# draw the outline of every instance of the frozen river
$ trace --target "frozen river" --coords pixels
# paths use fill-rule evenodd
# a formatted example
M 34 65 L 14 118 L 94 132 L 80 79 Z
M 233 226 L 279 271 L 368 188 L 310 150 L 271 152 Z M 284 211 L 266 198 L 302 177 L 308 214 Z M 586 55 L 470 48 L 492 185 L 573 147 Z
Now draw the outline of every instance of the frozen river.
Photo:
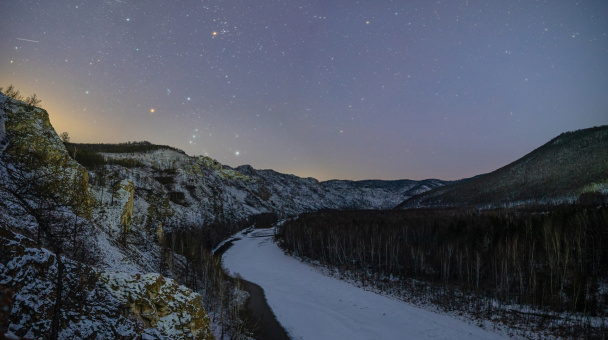
M 325 276 L 310 266 L 284 254 L 280 248 L 272 242 L 272 231 L 268 229 L 238 235 L 239 239 L 223 254 L 224 267 L 233 275 L 238 274 L 244 279 L 259 285 L 264 291 L 268 303 L 279 321 L 287 331 L 292 339 L 423 339 L 427 338 L 442 339 L 502 339 L 503 336 L 486 331 L 478 327 L 448 316 L 435 313 L 355 287 L 337 279 Z

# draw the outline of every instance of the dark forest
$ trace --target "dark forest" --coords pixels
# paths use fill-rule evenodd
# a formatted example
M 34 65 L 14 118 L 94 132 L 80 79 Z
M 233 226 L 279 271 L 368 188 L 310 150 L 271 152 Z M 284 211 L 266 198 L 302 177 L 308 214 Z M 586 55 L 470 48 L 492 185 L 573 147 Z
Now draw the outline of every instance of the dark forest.
M 433 298 L 448 311 L 457 308 L 486 311 L 497 303 L 504 306 L 515 304 L 528 306 L 537 312 L 531 314 L 544 318 L 567 312 L 584 317 L 599 316 L 605 318 L 608 294 L 599 287 L 608 277 L 608 205 L 595 206 L 598 196 L 581 198 L 578 204 L 504 210 L 448 209 L 418 209 L 403 211 L 328 211 L 304 214 L 294 220 L 288 221 L 279 227 L 280 245 L 294 255 L 319 261 L 325 265 L 336 266 L 349 273 L 357 280 L 370 279 L 378 287 L 397 286 L 412 293 L 426 294 L 433 289 L 442 291 Z M 573 335 L 585 330 L 585 321 L 576 321 L 576 330 L 570 327 L 565 334 Z M 416 289 L 416 282 L 424 283 Z

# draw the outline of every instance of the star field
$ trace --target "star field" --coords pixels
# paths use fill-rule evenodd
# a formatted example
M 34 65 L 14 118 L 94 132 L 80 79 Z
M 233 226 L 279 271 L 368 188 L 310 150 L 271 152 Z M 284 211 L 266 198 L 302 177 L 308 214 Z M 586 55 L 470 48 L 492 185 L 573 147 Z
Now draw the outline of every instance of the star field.
M 608 3 L 604 1 L 334 1 L 239 1 L 130 1 L 126 0 L 82 1 L 4 1 L 0 17 L 0 86 L 15 85 L 23 94 L 37 93 L 58 132 L 68 131 L 75 142 L 119 142 L 144 140 L 179 147 L 191 155 L 205 154 L 233 166 L 244 164 L 323 179 L 369 179 L 428 178 L 457 179 L 491 171 L 518 158 L 562 132 L 608 123 Z

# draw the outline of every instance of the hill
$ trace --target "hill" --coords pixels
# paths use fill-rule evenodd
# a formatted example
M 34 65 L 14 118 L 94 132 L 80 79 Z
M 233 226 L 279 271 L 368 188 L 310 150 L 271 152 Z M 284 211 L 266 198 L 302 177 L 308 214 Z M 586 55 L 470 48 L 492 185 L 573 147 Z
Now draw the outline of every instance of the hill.
M 68 152 L 51 125 L 47 111 L 0 95 L 0 298 L 3 302 L 0 318 L 0 338 L 34 338 L 64 339 L 88 338 L 213 339 L 210 321 L 199 294 L 168 277 L 158 274 L 154 253 L 161 253 L 159 246 L 150 246 L 150 251 L 133 256 L 129 252 L 138 251 L 136 247 L 128 246 L 125 238 L 122 247 L 111 230 L 115 227 L 127 233 L 131 223 L 129 185 L 118 186 L 114 196 L 117 204 L 107 210 L 114 219 L 99 219 L 104 206 L 97 200 L 96 190 L 91 186 L 89 172 L 69 156 Z M 169 271 L 169 276 L 179 277 Z
M 554 202 L 575 201 L 581 194 L 608 191 L 608 126 L 601 126 L 562 134 L 516 161 L 490 173 L 457 182 L 419 194 L 404 201 L 396 209 L 402 209 L 422 207 L 455 207 L 472 206 L 480 208 Z
M 406 180 L 387 181 L 377 180 L 352 181 L 346 180 L 333 180 L 321 182 L 313 178 L 303 178 L 270 170 L 257 170 L 248 165 L 232 168 L 206 156 L 189 156 L 179 149 L 142 142 L 116 144 L 85 144 L 65 143 L 67 150 L 74 159 L 88 169 L 94 191 L 98 194 L 97 199 L 102 203 L 112 197 L 106 194 L 112 192 L 121 180 L 133 182 L 135 206 L 143 208 L 134 210 L 140 221 L 146 220 L 146 207 L 151 201 L 152 196 L 169 199 L 169 205 L 175 213 L 172 220 L 179 220 L 181 224 L 201 225 L 206 222 L 219 221 L 234 223 L 261 214 L 275 214 L 279 217 L 295 216 L 301 213 L 323 209 L 391 209 L 404 200 L 429 189 L 444 185 L 449 182 L 433 179 L 420 181 Z M 170 222 L 166 227 L 170 228 L 176 225 Z

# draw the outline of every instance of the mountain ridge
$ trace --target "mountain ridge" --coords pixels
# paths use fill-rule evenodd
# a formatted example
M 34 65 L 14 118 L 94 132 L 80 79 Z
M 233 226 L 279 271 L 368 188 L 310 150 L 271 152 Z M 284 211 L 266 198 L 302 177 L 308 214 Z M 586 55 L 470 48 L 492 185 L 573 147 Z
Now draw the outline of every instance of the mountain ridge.
M 575 201 L 581 194 L 597 191 L 608 191 L 608 126 L 601 126 L 562 133 L 524 156 L 494 171 L 450 184 L 409 198 L 395 208 L 402 209 L 424 207 L 450 207 L 467 206 L 484 207 L 518 205 L 532 203 Z

